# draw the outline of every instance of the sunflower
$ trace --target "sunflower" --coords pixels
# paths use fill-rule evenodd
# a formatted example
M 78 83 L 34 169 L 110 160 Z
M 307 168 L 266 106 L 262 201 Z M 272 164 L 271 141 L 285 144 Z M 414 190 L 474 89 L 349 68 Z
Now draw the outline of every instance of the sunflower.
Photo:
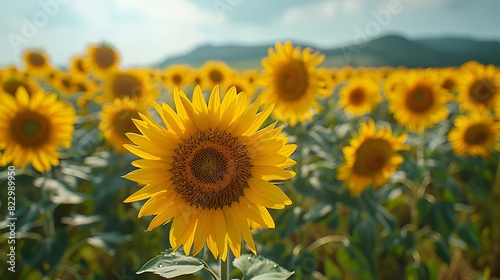
M 74 87 L 75 92 L 82 94 L 78 97 L 77 102 L 78 107 L 83 107 L 87 105 L 88 102 L 94 98 L 99 89 L 99 87 L 95 81 L 93 80 L 81 77 L 75 77 L 73 81 Z
M 292 127 L 298 122 L 304 122 L 312 119 L 314 111 L 319 111 L 320 107 L 316 99 L 318 97 L 320 89 L 320 80 L 316 71 L 315 67 L 323 61 L 324 57 L 317 52 L 312 54 L 310 48 L 306 48 L 302 52 L 300 47 L 294 47 L 290 41 L 283 44 L 277 42 L 274 51 L 271 47 L 268 52 L 270 55 L 262 60 L 262 64 L 264 68 L 263 78 L 264 90 L 262 94 L 264 104 L 269 104 L 276 103 L 275 116 L 283 121 L 288 121 Z
M 241 253 L 241 240 L 245 240 L 252 252 L 257 253 L 250 231 L 250 224 L 254 222 L 265 227 L 274 228 L 275 224 L 267 209 L 282 209 L 292 202 L 274 182 L 292 178 L 296 173 L 284 169 L 296 163 L 290 157 L 297 145 L 287 144 L 288 139 L 281 135 L 282 127 L 275 127 L 277 122 L 258 130 L 274 109 L 272 105 L 268 106 L 261 112 L 257 114 L 260 103 L 260 97 L 251 105 L 245 93 L 237 94 L 234 87 L 227 92 L 221 102 L 217 85 L 212 91 L 207 105 L 199 86 L 194 89 L 192 102 L 187 98 L 184 92 L 175 89 L 173 93 L 176 111 L 166 104 L 154 104 L 166 128 L 140 113 L 141 120 L 133 120 L 142 135 L 131 133 L 126 134 L 135 145 L 124 145 L 128 150 L 142 158 L 131 163 L 139 169 L 123 176 L 128 179 L 146 185 L 124 201 L 130 202 L 148 199 L 139 212 L 139 217 L 146 215 L 156 215 L 149 225 L 148 231 L 171 221 L 170 242 L 175 251 L 182 245 L 185 253 L 197 255 L 206 243 L 213 256 L 226 260 L 228 253 L 228 246 L 237 258 Z
M 48 171 L 51 167 L 59 165 L 58 152 L 58 146 L 69 147 L 72 141 L 73 125 L 76 119 L 75 112 L 73 108 L 67 104 L 57 100 L 56 94 L 47 94 L 40 91 L 34 94 L 30 97 L 24 88 L 19 88 L 15 96 L 5 95 L 0 104 L 0 147 L 4 147 L 4 156 L 12 160 L 13 164 L 24 168 L 31 163 L 34 168 L 40 172 Z
M 92 73 L 98 77 L 103 77 L 107 72 L 118 70 L 118 64 L 120 59 L 118 54 L 113 47 L 103 43 L 98 45 L 92 45 L 88 47 L 86 56 L 89 69 Z
M 59 72 L 53 79 L 51 84 L 53 88 L 59 92 L 60 92 L 63 97 L 67 97 L 72 94 L 76 92 L 76 86 L 75 88 L 74 77 L 76 76 L 72 76 L 71 73 L 65 72 Z
M 319 85 L 318 93 L 319 97 L 327 98 L 331 96 L 333 93 L 336 81 L 332 78 L 331 72 L 324 68 L 321 68 L 317 70 Z
M 254 87 L 260 84 L 261 78 L 261 74 L 259 70 L 257 69 L 248 69 L 244 71 L 239 75 L 239 76 L 247 82 L 250 86 L 254 86 Z
M 69 68 L 69 72 L 74 76 L 85 77 L 88 75 L 89 69 L 89 60 L 86 60 L 85 57 L 81 56 L 76 56 L 71 59 Z
M 203 80 L 203 78 L 202 73 L 198 70 L 193 69 L 192 74 L 192 84 L 190 84 L 194 87 L 198 86 L 203 87 L 205 83 Z
M 369 113 L 381 103 L 382 97 L 379 91 L 379 85 L 377 81 L 371 79 L 353 78 L 348 83 L 340 92 L 340 105 L 344 110 L 345 112 L 349 113 L 354 116 L 361 116 Z
M 246 93 L 249 98 L 253 98 L 255 94 L 255 87 L 248 83 L 247 79 L 242 78 L 244 77 L 238 76 L 234 76 L 234 78 L 229 82 L 228 83 L 229 88 L 223 90 L 224 91 L 228 90 L 231 87 L 235 87 L 237 93 L 244 92 Z
M 222 61 L 207 61 L 200 67 L 199 71 L 201 76 L 201 81 L 204 83 L 200 86 L 203 88 L 210 89 L 219 84 L 221 88 L 229 88 L 228 83 L 230 81 L 233 79 L 234 75 L 236 75 L 235 71 Z
M 190 66 L 186 65 L 172 65 L 165 69 L 164 77 L 164 81 L 167 87 L 167 89 L 172 90 L 176 87 L 183 88 L 188 85 L 192 85 L 192 70 Z
M 500 135 L 500 124 L 491 116 L 487 112 L 476 113 L 466 116 L 457 116 L 454 121 L 455 128 L 450 131 L 448 135 L 450 141 L 454 152 L 458 155 L 466 155 L 487 157 L 491 156 L 491 152 L 498 150 L 498 138 Z
M 343 180 L 345 185 L 349 188 L 352 195 L 359 195 L 370 186 L 377 188 L 383 185 L 396 170 L 403 161 L 403 157 L 396 152 L 408 148 L 403 144 L 406 138 L 404 134 L 398 137 L 393 137 L 391 127 L 376 129 L 374 121 L 371 118 L 368 123 L 362 123 L 359 133 L 359 138 L 350 140 L 350 145 L 342 149 L 345 159 L 345 163 L 338 168 L 337 179 Z
M 455 68 L 449 67 L 450 68 L 439 69 L 441 70 L 436 70 L 437 73 L 436 73 L 439 77 L 441 86 L 446 90 L 453 93 L 457 91 L 458 85 L 460 78 L 461 71 L 460 71 Z
M 106 76 L 104 80 L 104 93 L 101 99 L 112 102 L 117 98 L 123 98 L 127 97 L 140 103 L 144 104 L 156 98 L 159 94 L 150 77 L 146 72 L 136 69 L 132 69 L 123 72 L 119 71 L 113 72 Z M 99 99 L 100 103 L 103 100 Z
M 123 145 L 126 144 L 132 144 L 125 134 L 129 132 L 139 133 L 139 131 L 132 121 L 132 118 L 139 118 L 139 113 L 146 114 L 146 109 L 127 97 L 121 99 L 117 99 L 111 104 L 106 104 L 103 106 L 101 122 L 100 121 L 99 127 L 106 141 L 111 144 L 117 153 L 124 153 L 127 151 Z
M 9 71 L 4 73 L 0 82 L 0 95 L 4 94 L 8 94 L 12 96 L 15 96 L 18 89 L 23 87 L 27 92 L 30 97 L 31 96 L 38 91 L 40 87 L 37 82 L 25 76 L 23 73 L 15 71 Z
M 483 111 L 489 111 L 493 109 L 500 98 L 500 72 L 493 66 L 485 66 L 483 67 L 477 68 L 473 71 L 465 71 L 460 80 L 458 88 L 459 94 L 458 92 L 457 100 L 460 105 L 460 108 L 464 111 L 478 110 Z
M 45 77 L 52 68 L 49 63 L 49 61 L 46 54 L 42 51 L 29 50 L 24 53 L 24 60 L 26 68 L 26 72 L 33 76 L 38 77 Z
M 404 125 L 410 130 L 421 132 L 427 127 L 431 127 L 436 123 L 444 119 L 448 116 L 448 110 L 445 105 L 452 99 L 453 95 L 441 87 L 436 76 L 429 72 L 421 70 L 411 70 L 406 75 L 406 80 L 394 91 L 385 93 L 389 103 L 389 110 L 400 124 Z
M 408 70 L 403 68 L 399 68 L 388 74 L 386 78 L 383 81 L 383 89 L 385 96 L 392 94 L 393 94 L 398 91 L 398 90 L 404 83 L 406 79 L 407 72 Z

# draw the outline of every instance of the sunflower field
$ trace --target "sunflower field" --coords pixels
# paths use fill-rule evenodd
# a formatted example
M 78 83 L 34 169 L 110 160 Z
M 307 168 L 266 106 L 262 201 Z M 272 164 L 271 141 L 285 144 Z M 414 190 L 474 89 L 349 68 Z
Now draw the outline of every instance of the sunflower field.
M 471 61 L 457 67 L 427 69 L 323 67 L 324 55 L 310 48 L 295 47 L 291 42 L 277 42 L 262 59 L 260 69 L 235 69 L 220 61 L 209 61 L 197 68 L 186 65 L 172 65 L 165 68 L 121 68 L 119 51 L 107 43 L 93 44 L 62 69 L 53 66 L 43 50 L 26 50 L 23 67 L 0 68 L 0 216 L 1 279 L 368 279 L 500 279 L 500 123 L 500 68 Z

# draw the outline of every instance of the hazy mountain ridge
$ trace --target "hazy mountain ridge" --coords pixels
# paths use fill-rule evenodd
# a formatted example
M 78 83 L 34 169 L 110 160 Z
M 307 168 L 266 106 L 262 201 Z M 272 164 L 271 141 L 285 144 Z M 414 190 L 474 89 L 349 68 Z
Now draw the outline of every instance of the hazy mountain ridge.
M 334 67 L 341 67 L 345 65 L 372 67 L 390 66 L 394 67 L 405 66 L 410 68 L 421 67 L 435 67 L 458 66 L 470 60 L 475 60 L 481 63 L 500 66 L 500 42 L 494 41 L 447 37 L 439 38 L 428 38 L 412 40 L 396 35 L 390 35 L 377 38 L 363 43 L 328 49 L 317 48 L 311 45 L 297 44 L 303 47 L 309 46 L 323 53 L 327 57 L 321 66 Z M 220 60 L 235 68 L 242 68 L 261 67 L 261 59 L 267 56 L 268 48 L 273 46 L 273 44 L 257 46 L 238 46 L 234 45 L 220 46 L 205 45 L 185 54 L 166 59 L 156 66 L 162 68 L 174 64 L 187 64 L 197 68 L 208 60 Z

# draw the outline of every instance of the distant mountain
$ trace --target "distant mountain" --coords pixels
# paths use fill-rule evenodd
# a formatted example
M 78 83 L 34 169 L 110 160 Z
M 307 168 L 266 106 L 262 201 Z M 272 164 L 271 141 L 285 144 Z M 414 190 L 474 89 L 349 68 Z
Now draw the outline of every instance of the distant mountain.
M 370 67 L 393 66 L 391 67 L 405 66 L 410 68 L 423 67 L 435 67 L 458 66 L 470 60 L 475 60 L 481 63 L 500 66 L 500 41 L 484 41 L 461 38 L 437 38 L 410 40 L 396 35 L 390 35 L 377 38 L 366 42 L 329 49 L 310 47 L 323 53 L 326 57 L 322 65 L 328 67 L 341 67 L 345 65 Z M 174 64 L 187 64 L 197 68 L 208 60 L 220 60 L 235 68 L 246 68 L 261 67 L 261 59 L 267 56 L 268 48 L 274 46 L 272 44 L 264 46 L 219 46 L 205 45 L 183 55 L 169 58 L 155 66 L 162 68 Z M 297 44 L 303 47 L 308 46 L 303 44 Z

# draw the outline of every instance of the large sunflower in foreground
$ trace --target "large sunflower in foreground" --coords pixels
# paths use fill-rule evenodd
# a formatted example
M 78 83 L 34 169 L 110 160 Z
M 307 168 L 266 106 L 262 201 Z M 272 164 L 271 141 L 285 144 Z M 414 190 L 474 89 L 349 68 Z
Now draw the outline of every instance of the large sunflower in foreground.
M 394 116 L 399 123 L 405 126 L 410 130 L 421 132 L 427 127 L 431 127 L 436 123 L 446 118 L 449 113 L 446 104 L 454 97 L 451 93 L 440 86 L 439 81 L 433 73 L 419 70 L 408 71 L 406 77 L 406 81 L 399 86 L 395 91 L 385 93 L 389 103 L 389 110 Z
M 31 163 L 34 168 L 40 172 L 46 171 L 59 164 L 58 154 L 58 146 L 69 147 L 72 141 L 73 125 L 76 119 L 74 110 L 70 105 L 58 100 L 56 94 L 46 94 L 43 92 L 38 92 L 30 97 L 24 88 L 20 88 L 17 92 L 15 97 L 8 95 L 4 96 L 0 105 L 0 148 L 4 148 L 4 156 L 11 160 L 15 166 L 20 166 L 24 168 Z
M 317 101 L 318 96 L 325 95 L 319 93 L 322 89 L 320 86 L 320 80 L 316 71 L 316 66 L 322 62 L 325 57 L 317 52 L 311 54 L 311 49 L 307 48 L 302 51 L 300 47 L 294 47 L 290 41 L 283 44 L 277 42 L 274 50 L 270 48 L 268 52 L 270 55 L 262 60 L 262 64 L 264 68 L 263 76 L 263 82 L 264 90 L 262 94 L 263 102 L 269 104 L 275 103 L 276 107 L 273 113 L 276 117 L 282 121 L 288 121 L 292 127 L 298 122 L 304 122 L 312 119 L 314 113 L 321 109 Z
M 260 103 L 260 97 L 253 103 L 249 102 L 246 92 L 237 94 L 233 87 L 228 91 L 221 102 L 218 87 L 213 88 L 207 105 L 200 88 L 196 86 L 191 102 L 183 92 L 175 89 L 173 93 L 176 111 L 166 104 L 154 104 L 166 128 L 158 124 L 153 120 L 141 114 L 141 120 L 134 120 L 141 134 L 128 133 L 127 136 L 137 145 L 124 145 L 127 149 L 142 158 L 131 163 L 139 169 L 123 176 L 128 179 L 146 185 L 124 201 L 129 202 L 149 199 L 142 207 L 138 216 L 156 215 L 149 225 L 149 230 L 171 221 L 170 242 L 175 251 L 182 245 L 186 254 L 197 254 L 206 244 L 214 256 L 226 260 L 228 253 L 228 246 L 237 258 L 241 253 L 241 241 L 245 240 L 253 253 L 257 252 L 250 230 L 250 224 L 254 222 L 265 227 L 274 228 L 275 224 L 267 209 L 281 209 L 292 202 L 274 182 L 292 178 L 296 173 L 284 169 L 296 163 L 288 157 L 295 151 L 296 145 L 287 144 L 288 139 L 281 135 L 282 127 L 276 127 L 276 122 L 262 129 L 260 127 L 272 112 L 273 106 L 268 106 L 261 112 L 257 114 Z
M 47 56 L 44 52 L 40 51 L 29 50 L 24 53 L 24 60 L 26 68 L 26 72 L 33 76 L 40 77 L 45 77 L 52 68 L 49 63 Z
M 499 145 L 498 138 L 500 135 L 500 124 L 491 116 L 485 112 L 477 113 L 467 116 L 457 116 L 454 121 L 455 128 L 450 131 L 448 135 L 450 141 L 454 152 L 458 155 L 466 155 L 487 157 L 491 156 L 493 151 L 497 150 Z
M 474 71 L 465 71 L 460 80 L 458 87 L 459 95 L 458 93 L 457 100 L 462 110 L 467 111 L 473 111 L 478 110 L 482 111 L 486 110 L 489 111 L 493 109 L 500 98 L 500 72 L 493 66 L 484 66 L 476 68 Z
M 129 132 L 139 133 L 139 131 L 132 121 L 132 118 L 139 119 L 139 112 L 145 114 L 147 110 L 127 97 L 123 99 L 117 99 L 111 104 L 106 104 L 103 106 L 101 122 L 100 121 L 99 127 L 106 141 L 111 144 L 117 153 L 124 153 L 127 151 L 123 145 L 126 144 L 132 144 L 125 134 Z
M 345 158 L 345 162 L 342 166 L 338 168 L 337 179 L 344 180 L 344 184 L 349 188 L 352 195 L 359 195 L 366 189 L 371 186 L 377 188 L 384 184 L 396 170 L 403 161 L 403 157 L 396 152 L 408 148 L 403 144 L 406 138 L 404 134 L 395 138 L 390 127 L 377 130 L 372 119 L 367 123 L 362 123 L 359 133 L 359 138 L 350 140 L 350 146 L 344 147 L 342 150 Z
M 361 116 L 369 113 L 377 107 L 382 101 L 382 97 L 380 93 L 378 81 L 368 78 L 352 78 L 348 83 L 340 92 L 340 105 L 344 110 L 346 112 L 354 116 Z

